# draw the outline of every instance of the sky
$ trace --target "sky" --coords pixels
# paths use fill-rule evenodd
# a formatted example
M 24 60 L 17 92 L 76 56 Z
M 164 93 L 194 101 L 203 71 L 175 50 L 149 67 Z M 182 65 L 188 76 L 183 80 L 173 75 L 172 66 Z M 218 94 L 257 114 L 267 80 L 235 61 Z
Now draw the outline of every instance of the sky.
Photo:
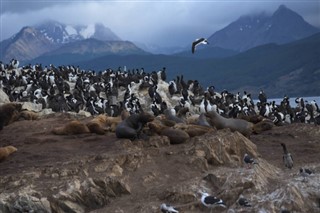
M 118 0 L 19 0 L 0 0 L 0 41 L 9 38 L 20 30 L 23 26 L 32 26 L 40 23 L 46 20 L 55 20 L 65 24 L 86 24 L 102 23 L 110 29 L 123 40 L 168 47 L 171 46 L 182 46 L 199 37 L 209 37 L 215 32 L 223 28 L 243 15 L 256 14 L 263 12 L 270 15 L 282 4 L 301 15 L 305 20 L 314 26 L 320 28 L 320 0 L 208 0 Z

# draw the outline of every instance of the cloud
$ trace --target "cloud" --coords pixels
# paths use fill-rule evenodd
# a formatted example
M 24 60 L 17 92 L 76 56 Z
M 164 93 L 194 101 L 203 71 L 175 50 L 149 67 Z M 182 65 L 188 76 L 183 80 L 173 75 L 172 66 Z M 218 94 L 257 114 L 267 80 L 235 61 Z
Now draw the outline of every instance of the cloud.
M 16 33 L 24 26 L 31 26 L 48 19 L 56 20 L 63 23 L 70 24 L 92 24 L 97 22 L 102 23 L 109 28 L 121 38 L 125 40 L 136 41 L 146 43 L 153 43 L 164 46 L 181 45 L 187 44 L 196 38 L 204 36 L 209 36 L 243 15 L 265 11 L 270 14 L 274 12 L 281 4 L 285 4 L 291 9 L 299 13 L 310 23 L 320 27 L 320 6 L 318 2 L 314 1 L 308 1 L 304 2 L 296 1 L 239 1 L 235 0 L 231 1 L 212 1 L 208 0 L 192 1 L 178 1 L 174 0 L 154 1 L 146 0 L 124 1 L 108 1 L 86 0 L 88 1 L 66 0 L 55 1 L 49 0 L 28 0 L 24 1 L 18 0 L 1 0 L 1 27 L 0 40 L 6 39 Z

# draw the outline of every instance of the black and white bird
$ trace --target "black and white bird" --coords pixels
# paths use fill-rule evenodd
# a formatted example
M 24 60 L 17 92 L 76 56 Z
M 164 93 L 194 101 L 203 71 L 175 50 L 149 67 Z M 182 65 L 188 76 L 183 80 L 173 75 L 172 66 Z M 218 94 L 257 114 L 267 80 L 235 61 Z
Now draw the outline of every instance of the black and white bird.
M 286 145 L 283 143 L 281 143 L 281 145 L 283 148 L 283 161 L 285 165 L 285 167 L 289 168 L 290 170 L 293 166 L 293 159 L 291 155 L 287 150 Z
M 173 206 L 165 204 L 166 203 L 162 203 L 160 206 L 160 208 L 161 212 L 166 213 L 178 213 L 180 212 L 173 207 Z
M 246 207 L 251 207 L 252 206 L 246 198 L 242 197 L 241 196 L 238 200 L 238 204 L 241 206 Z
M 306 181 L 306 178 L 310 176 L 310 175 L 314 173 L 309 169 L 307 168 L 300 168 L 299 173 L 300 171 L 300 175 L 303 177 L 303 181 Z
M 210 43 L 206 40 L 208 39 L 202 38 L 198 38 L 200 39 L 196 39 L 192 44 L 192 52 L 194 55 L 196 47 L 201 44 L 208 44 Z
M 210 194 L 203 192 L 199 192 L 202 194 L 201 201 L 202 204 L 207 207 L 210 208 L 210 213 L 211 213 L 213 208 L 218 207 L 218 206 L 226 208 L 226 205 L 223 200 L 214 196 L 208 195 Z
M 256 160 L 246 153 L 244 155 L 243 161 L 246 166 L 246 168 L 251 168 L 251 165 L 254 164 L 258 164 L 256 161 Z

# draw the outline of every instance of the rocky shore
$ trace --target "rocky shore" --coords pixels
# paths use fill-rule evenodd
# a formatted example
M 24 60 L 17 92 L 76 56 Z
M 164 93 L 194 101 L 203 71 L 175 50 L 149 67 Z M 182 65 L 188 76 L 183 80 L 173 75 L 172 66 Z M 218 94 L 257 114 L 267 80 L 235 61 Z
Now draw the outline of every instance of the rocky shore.
M 294 212 L 320 212 L 320 202 L 320 157 L 320 127 L 309 124 L 291 124 L 275 127 L 246 139 L 242 134 L 225 129 L 212 131 L 200 136 L 193 137 L 180 144 L 171 144 L 167 136 L 150 136 L 137 140 L 119 139 L 111 132 L 101 135 L 90 133 L 78 135 L 55 135 L 51 133 L 53 128 L 61 126 L 75 118 L 82 121 L 89 121 L 88 117 L 66 113 L 53 113 L 36 120 L 21 120 L 4 127 L 0 134 L 1 146 L 15 146 L 18 150 L 0 163 L 1 178 L 0 212 L 95 212 L 160 212 L 160 203 L 172 204 L 181 212 L 210 212 L 200 202 L 200 191 L 205 191 L 221 198 L 226 202 L 227 208 L 217 208 L 214 212 L 280 212 L 285 209 Z M 294 166 L 291 170 L 284 167 L 280 143 L 285 142 L 294 159 Z M 250 169 L 246 169 L 242 159 L 246 152 L 259 161 Z M 302 167 L 311 169 L 314 173 L 304 181 L 298 171 Z M 242 207 L 237 202 L 240 197 L 244 197 L 250 201 L 252 207 Z

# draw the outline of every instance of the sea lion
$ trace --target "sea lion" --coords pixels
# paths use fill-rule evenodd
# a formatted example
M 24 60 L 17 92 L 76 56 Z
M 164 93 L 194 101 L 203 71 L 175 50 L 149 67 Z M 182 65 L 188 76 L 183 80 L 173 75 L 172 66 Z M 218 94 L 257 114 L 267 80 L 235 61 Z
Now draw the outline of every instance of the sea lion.
M 186 140 L 190 138 L 190 136 L 184 130 L 177 128 L 168 127 L 158 122 L 153 121 L 153 122 L 148 123 L 148 126 L 151 131 L 159 135 L 166 136 L 169 138 L 170 142 L 170 144 L 179 144 L 185 142 Z
M 123 119 L 124 121 L 123 116 L 118 116 L 116 117 L 108 117 L 106 121 L 106 125 L 108 126 L 110 131 L 113 132 L 115 132 L 116 128 L 118 125 L 118 124 L 122 122 Z
M 148 126 L 150 130 L 153 133 L 157 133 L 155 134 L 161 135 L 161 132 L 166 128 L 167 128 L 169 127 L 163 124 L 162 123 L 161 121 L 154 119 L 156 120 L 152 120 L 154 121 L 148 123 Z
M 150 114 L 145 112 L 142 112 L 138 114 L 133 114 L 128 117 L 120 123 L 117 126 L 115 132 L 117 137 L 120 138 L 127 138 L 133 140 L 140 137 L 141 132 L 145 124 L 153 120 L 154 118 L 155 117 Z
M 32 111 L 26 110 L 24 110 L 20 112 L 19 119 L 21 119 L 21 118 L 25 120 L 37 120 L 39 118 L 38 113 Z
M 161 131 L 160 135 L 167 136 L 169 139 L 170 140 L 170 144 L 179 144 L 183 143 L 188 139 L 190 138 L 188 134 L 184 131 L 179 129 L 175 129 L 171 127 L 167 127 Z
M 199 116 L 197 121 L 196 124 L 202 126 L 211 127 L 211 126 L 208 122 L 206 117 L 204 113 L 201 113 Z
M 185 132 L 191 137 L 199 136 L 205 134 L 209 132 L 215 131 L 215 129 L 213 127 L 209 126 L 205 126 L 190 124 L 185 124 L 179 123 L 174 126 L 175 129 L 179 129 Z
M 16 103 L 6 103 L 0 106 L 0 130 L 2 130 L 4 126 L 8 125 L 17 120 L 18 120 L 22 106 L 22 104 Z
M 165 111 L 164 109 L 164 114 L 166 119 L 169 120 L 174 121 L 176 123 L 184 123 L 186 122 L 182 119 L 178 117 L 172 113 L 171 109 L 166 109 Z
M 260 115 L 245 115 L 241 113 L 237 118 L 245 120 L 254 124 L 258 123 L 265 119 L 266 118 Z
M 114 117 L 110 116 L 106 116 L 104 123 L 106 124 L 104 124 L 107 128 L 108 129 L 104 129 L 112 132 L 115 132 L 116 128 L 118 125 L 120 123 L 125 119 L 130 116 L 130 113 L 126 110 L 122 110 L 121 114 L 118 116 Z M 101 132 L 102 134 L 102 131 Z
M 9 155 L 17 151 L 17 148 L 13 146 L 7 146 L 5 147 L 0 147 L 0 162 L 1 162 L 6 159 Z
M 210 111 L 205 114 L 208 119 L 209 124 L 217 128 L 217 130 L 221 129 L 228 128 L 232 131 L 237 131 L 241 133 L 245 136 L 249 138 L 252 133 L 253 129 L 253 123 L 240 119 L 229 118 L 225 118 L 219 114 L 215 111 Z
M 108 130 L 107 126 L 106 125 L 108 118 L 108 116 L 104 114 L 100 114 L 87 123 L 87 127 L 88 127 L 91 133 L 94 133 L 102 135 L 106 133 Z
M 90 131 L 86 124 L 84 124 L 77 120 L 73 120 L 65 125 L 66 126 L 54 128 L 52 131 L 53 134 L 60 135 L 70 135 L 77 134 L 90 133 Z

